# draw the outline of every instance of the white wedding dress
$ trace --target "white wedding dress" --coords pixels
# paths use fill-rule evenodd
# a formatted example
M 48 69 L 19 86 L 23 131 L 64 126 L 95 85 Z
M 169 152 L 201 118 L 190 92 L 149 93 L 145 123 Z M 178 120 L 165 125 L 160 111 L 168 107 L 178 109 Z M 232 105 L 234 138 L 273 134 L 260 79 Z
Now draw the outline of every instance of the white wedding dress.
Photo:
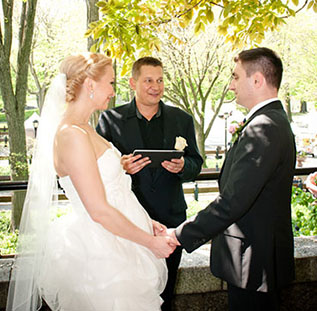
M 93 311 L 106 311 L 110 310 L 123 311 L 139 311 L 143 310 L 150 311 L 160 310 L 162 301 L 159 295 L 164 289 L 167 279 L 167 271 L 164 259 L 157 259 L 151 251 L 144 247 L 132 242 L 114 235 L 92 220 L 83 205 L 69 177 L 60 177 L 60 183 L 72 205 L 72 212 L 53 221 L 50 226 L 48 242 L 46 247 L 39 288 L 42 296 L 52 310 Z M 131 178 L 124 172 L 120 163 L 120 152 L 112 145 L 98 160 L 99 169 L 105 188 L 108 202 L 139 227 L 148 232 L 152 232 L 152 225 L 149 216 L 137 200 L 131 189 Z

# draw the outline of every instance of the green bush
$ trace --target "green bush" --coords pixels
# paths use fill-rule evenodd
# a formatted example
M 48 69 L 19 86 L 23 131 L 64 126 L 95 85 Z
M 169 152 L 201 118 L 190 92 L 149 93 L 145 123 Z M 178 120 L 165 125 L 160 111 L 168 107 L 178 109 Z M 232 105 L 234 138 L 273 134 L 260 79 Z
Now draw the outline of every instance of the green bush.
M 309 191 L 305 191 L 298 187 L 293 187 L 292 192 L 292 222 L 294 235 L 298 236 L 302 235 L 309 236 L 317 235 L 317 203 L 313 196 Z
M 11 232 L 10 227 L 10 218 L 11 212 L 9 211 L 1 211 L 0 214 L 0 254 L 2 255 L 11 254 L 15 253 L 18 236 L 18 231 L 16 230 L 15 232 Z
M 10 169 L 10 166 L 8 165 L 3 165 L 1 166 L 0 167 L 0 176 L 10 176 L 10 171 L 11 173 Z

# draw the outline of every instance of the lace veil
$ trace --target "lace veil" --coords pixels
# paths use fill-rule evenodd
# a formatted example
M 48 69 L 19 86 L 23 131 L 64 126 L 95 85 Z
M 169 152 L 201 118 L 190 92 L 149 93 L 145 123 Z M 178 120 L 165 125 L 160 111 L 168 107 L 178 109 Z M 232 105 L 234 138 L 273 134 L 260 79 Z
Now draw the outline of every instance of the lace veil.
M 38 280 L 41 272 L 40 269 L 44 254 L 48 231 L 48 226 L 50 219 L 52 207 L 57 203 L 57 181 L 53 158 L 53 148 L 55 133 L 65 110 L 66 102 L 66 74 L 59 74 L 52 82 L 46 96 L 44 105 L 42 110 L 37 134 L 36 145 L 34 149 L 26 197 L 21 220 L 18 247 L 14 266 L 12 271 L 7 303 L 7 311 L 15 310 L 20 311 L 31 311 L 38 310 L 41 306 L 40 293 L 38 287 Z

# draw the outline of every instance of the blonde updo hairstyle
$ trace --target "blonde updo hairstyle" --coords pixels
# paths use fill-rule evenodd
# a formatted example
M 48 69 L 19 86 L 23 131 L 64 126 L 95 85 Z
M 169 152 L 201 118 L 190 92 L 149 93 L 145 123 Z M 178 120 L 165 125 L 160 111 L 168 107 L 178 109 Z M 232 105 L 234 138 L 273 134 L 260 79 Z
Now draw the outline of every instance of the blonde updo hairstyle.
M 62 62 L 60 66 L 60 72 L 65 74 L 67 79 L 66 86 L 66 102 L 69 103 L 75 100 L 79 90 L 87 77 L 97 81 L 105 74 L 106 67 L 112 65 L 112 60 L 104 55 L 97 53 L 84 53 L 82 54 L 74 55 L 66 57 Z

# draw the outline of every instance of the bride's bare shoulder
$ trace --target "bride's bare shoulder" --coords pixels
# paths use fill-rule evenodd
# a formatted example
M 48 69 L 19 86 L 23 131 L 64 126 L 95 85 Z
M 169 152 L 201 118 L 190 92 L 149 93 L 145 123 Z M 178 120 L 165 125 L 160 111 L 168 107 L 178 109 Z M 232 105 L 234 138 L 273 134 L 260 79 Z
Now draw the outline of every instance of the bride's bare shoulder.
M 67 149 L 67 150 L 78 147 L 82 148 L 84 146 L 90 145 L 89 133 L 82 127 L 78 125 L 70 123 L 61 123 L 58 128 L 56 133 L 55 140 L 55 146 L 58 150 L 63 149 Z

